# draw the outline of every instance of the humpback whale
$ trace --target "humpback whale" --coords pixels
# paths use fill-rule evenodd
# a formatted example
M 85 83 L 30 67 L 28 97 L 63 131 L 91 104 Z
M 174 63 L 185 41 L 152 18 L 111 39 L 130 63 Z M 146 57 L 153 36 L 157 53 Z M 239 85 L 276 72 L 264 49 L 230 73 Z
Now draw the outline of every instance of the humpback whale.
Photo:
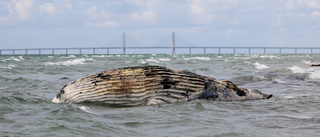
M 186 71 L 171 69 L 161 66 L 138 66 L 134 67 L 129 67 L 110 70 L 83 77 L 67 84 L 66 84 L 54 98 L 51 102 L 58 103 L 94 103 L 112 106 L 120 106 L 124 107 L 144 105 L 154 105 L 159 104 L 189 101 L 199 99 L 203 99 L 215 101 L 236 101 L 249 100 L 268 99 L 272 97 L 272 94 L 264 94 L 257 90 L 251 90 L 238 87 L 230 81 L 227 80 L 221 81 L 194 73 Z

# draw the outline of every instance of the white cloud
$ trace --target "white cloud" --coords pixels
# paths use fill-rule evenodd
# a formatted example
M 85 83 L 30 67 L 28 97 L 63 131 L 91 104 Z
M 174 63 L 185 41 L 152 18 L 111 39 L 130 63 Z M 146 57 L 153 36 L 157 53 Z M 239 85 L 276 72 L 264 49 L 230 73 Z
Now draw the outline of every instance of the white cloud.
M 86 25 L 90 27 L 99 27 L 110 28 L 114 28 L 120 26 L 120 24 L 114 21 L 106 21 L 102 22 L 88 22 Z
M 73 9 L 72 8 L 72 4 L 70 3 L 64 3 L 63 6 L 64 7 L 68 9 L 69 10 Z
M 85 12 L 85 13 L 89 18 L 94 20 L 95 19 L 101 20 L 106 19 L 108 19 L 112 17 L 112 14 L 111 14 L 106 11 L 102 9 L 103 10 L 99 10 L 96 6 L 97 5 L 92 5 L 91 8 L 87 9 Z
M 92 14 L 90 15 L 95 14 L 95 11 L 96 13 L 98 9 L 97 8 L 95 5 L 92 5 L 91 8 L 87 9 L 86 12 L 88 14 Z
M 48 13 L 52 15 L 56 14 L 58 11 L 54 5 L 53 3 L 47 3 L 40 5 L 39 9 L 41 11 L 39 12 L 44 12 Z
M 285 8 L 288 10 L 293 10 L 297 8 L 297 3 L 293 0 L 288 0 L 286 3 Z
M 225 36 L 231 39 L 241 36 L 245 39 L 245 36 L 260 37 L 268 39 L 272 36 L 278 36 L 272 40 L 277 41 L 277 37 L 282 38 L 281 35 L 288 35 L 288 39 L 283 39 L 285 45 L 289 39 L 291 34 L 284 32 L 295 32 L 295 36 L 303 35 L 302 31 L 311 31 L 307 34 L 318 34 L 320 29 L 319 27 L 320 17 L 320 0 L 241 0 L 188 0 L 184 1 L 178 0 L 117 0 L 99 1 L 77 0 L 48 0 L 44 1 L 40 0 L 14 0 L 0 1 L 0 29 L 8 27 L 23 28 L 33 27 L 42 29 L 41 27 L 58 29 L 67 27 L 80 29 L 113 28 L 114 31 L 127 31 L 134 30 L 143 35 L 145 30 L 152 34 L 159 33 L 167 33 L 173 31 L 185 33 L 196 34 L 200 37 L 204 34 L 213 35 L 222 38 Z M 215 39 L 221 42 L 224 40 Z M 164 30 L 162 31 L 152 31 L 154 30 Z
M 313 0 L 311 1 L 309 1 L 307 5 L 308 5 L 308 7 L 312 8 L 316 9 L 314 8 L 318 8 L 318 2 Z
M 127 0 L 125 1 L 131 4 L 133 4 L 137 6 L 146 6 L 146 5 L 148 2 L 148 0 Z
M 14 1 L 15 8 L 14 6 L 14 8 L 18 14 L 20 18 L 20 19 L 24 20 L 29 18 L 30 11 L 32 6 L 32 1 L 30 0 L 25 0 L 21 1 Z
M 132 20 L 140 22 L 153 23 L 155 23 L 157 20 L 155 14 L 151 11 L 145 11 L 144 13 L 140 14 L 133 14 L 130 16 Z
M 143 0 L 132 2 L 132 0 L 128 0 L 130 4 L 131 3 L 132 3 L 140 7 L 141 8 L 145 9 L 144 11 L 139 13 L 135 13 L 129 14 L 130 19 L 129 21 L 137 22 L 141 23 L 145 23 L 152 24 L 157 22 L 157 17 L 156 13 L 155 13 L 157 9 L 152 6 L 154 6 L 152 2 L 148 2 L 144 0 Z
M 191 13 L 193 13 L 193 17 L 192 22 L 198 24 L 211 24 L 215 17 L 215 15 L 211 13 L 208 13 L 203 6 L 204 5 L 202 5 L 198 3 L 192 3 L 190 7 L 191 9 Z
M 286 4 L 285 8 L 286 6 L 286 10 L 293 10 L 306 8 L 307 9 L 315 9 L 319 8 L 318 3 L 319 5 L 319 0 L 318 2 L 314 0 L 287 0 Z
M 313 12 L 312 11 L 311 16 L 312 19 L 319 18 L 320 18 L 320 12 Z

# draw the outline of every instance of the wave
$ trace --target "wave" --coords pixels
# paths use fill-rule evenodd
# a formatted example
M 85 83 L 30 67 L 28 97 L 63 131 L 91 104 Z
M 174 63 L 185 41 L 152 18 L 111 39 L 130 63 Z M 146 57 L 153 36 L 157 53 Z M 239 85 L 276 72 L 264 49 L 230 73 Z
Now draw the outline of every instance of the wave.
M 212 60 L 208 57 L 192 57 L 188 58 L 183 58 L 183 60 L 198 60 L 204 61 L 208 61 Z
M 161 62 L 165 62 L 172 61 L 168 58 L 161 58 L 157 59 L 153 57 L 152 57 L 148 59 L 143 59 L 138 61 L 139 63 L 144 64 L 160 64 Z
M 172 61 L 168 58 L 159 58 L 159 61 Z
M 293 73 L 305 73 L 309 72 L 305 69 L 297 66 L 293 66 L 287 69 L 291 70 Z
M 142 64 L 147 64 L 151 63 L 152 64 L 153 63 L 157 63 L 155 64 L 161 63 L 157 60 L 152 58 L 151 59 L 141 60 L 137 61 Z
M 62 65 L 67 66 L 74 65 L 78 65 L 85 64 L 85 60 L 86 62 L 87 60 L 83 58 L 79 59 L 77 59 L 64 61 L 56 62 L 46 62 L 45 65 L 47 66 Z
M 18 61 L 16 62 L 24 61 L 24 60 L 23 56 L 19 56 L 15 57 L 17 56 L 12 56 L 12 57 L 1 60 L 2 62 L 13 61 Z
M 88 113 L 94 114 L 98 114 L 94 112 L 89 108 L 85 106 L 78 106 L 78 108 Z
M 315 64 L 310 61 L 304 60 L 303 60 L 302 62 L 309 65 Z
M 8 66 L 0 67 L 6 69 L 11 69 L 16 67 L 16 65 L 14 64 L 9 64 Z
M 320 70 L 316 70 L 318 71 L 314 71 L 309 74 L 309 78 L 312 79 L 320 79 Z
M 75 58 L 77 56 L 73 55 L 68 55 L 70 56 L 61 56 L 61 58 Z
M 271 68 L 269 66 L 262 64 L 261 64 L 258 62 L 257 62 L 252 65 L 255 65 L 255 68 L 258 69 L 266 69 Z
M 320 79 L 320 68 L 315 67 L 305 68 L 300 67 L 296 66 L 293 66 L 287 69 L 291 70 L 293 73 L 306 74 L 308 74 L 308 78 L 313 79 Z
M 274 83 L 282 84 L 286 84 L 286 82 L 282 80 L 284 78 L 280 77 L 276 76 L 278 75 L 272 76 L 267 76 L 269 75 L 263 76 L 254 76 L 250 75 L 252 76 L 242 76 L 236 77 L 230 80 L 233 82 L 237 85 L 243 85 L 247 84 L 252 83 L 263 81 L 268 81 Z

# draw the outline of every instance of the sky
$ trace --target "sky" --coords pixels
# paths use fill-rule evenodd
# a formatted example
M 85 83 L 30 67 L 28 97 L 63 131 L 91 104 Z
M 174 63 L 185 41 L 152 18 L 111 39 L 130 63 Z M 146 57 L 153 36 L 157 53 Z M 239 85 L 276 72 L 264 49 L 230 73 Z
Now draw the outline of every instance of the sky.
M 176 37 L 176 46 L 196 46 L 201 47 L 205 46 L 224 47 L 320 47 L 320 0 L 0 0 L 0 49 L 24 48 L 97 47 L 117 47 L 122 45 L 121 36 L 124 31 L 127 37 L 127 46 L 171 46 L 171 33 L 175 31 Z

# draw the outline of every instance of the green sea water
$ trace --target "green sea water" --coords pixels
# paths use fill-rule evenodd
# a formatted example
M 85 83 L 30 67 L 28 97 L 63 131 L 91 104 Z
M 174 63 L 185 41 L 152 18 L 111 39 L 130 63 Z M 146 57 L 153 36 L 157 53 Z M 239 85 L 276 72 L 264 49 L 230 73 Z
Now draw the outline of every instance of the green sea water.
M 320 55 L 316 54 L 231 54 L 224 55 L 52 55 L 0 56 L 0 136 L 132 136 L 254 136 L 320 136 L 320 68 L 310 66 L 314 64 L 320 64 Z M 230 80 L 240 87 L 259 90 L 265 93 L 272 94 L 276 97 L 266 100 L 219 102 L 200 100 L 151 106 L 144 106 L 124 108 L 112 108 L 103 106 L 70 104 L 55 104 L 50 102 L 65 84 L 82 77 L 110 69 L 141 65 L 159 65 L 174 69 L 185 70 L 221 80 Z

